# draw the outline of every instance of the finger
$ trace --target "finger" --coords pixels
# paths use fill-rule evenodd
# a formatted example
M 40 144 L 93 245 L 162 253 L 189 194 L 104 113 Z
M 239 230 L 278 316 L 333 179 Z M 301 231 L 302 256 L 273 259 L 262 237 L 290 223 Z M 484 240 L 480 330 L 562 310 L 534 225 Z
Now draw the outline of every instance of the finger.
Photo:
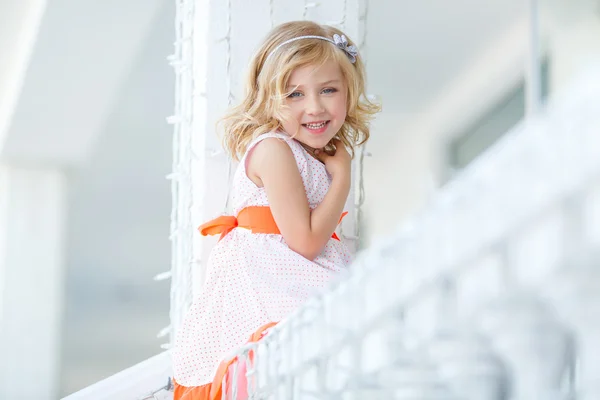
M 340 146 L 344 146 L 343 142 L 339 139 L 338 138 L 334 138 L 333 140 L 332 138 L 332 142 L 333 144 L 336 148 Z
M 331 156 L 324 151 L 322 150 L 318 150 L 314 152 L 315 157 L 320 161 L 324 163 L 325 163 L 325 160 Z

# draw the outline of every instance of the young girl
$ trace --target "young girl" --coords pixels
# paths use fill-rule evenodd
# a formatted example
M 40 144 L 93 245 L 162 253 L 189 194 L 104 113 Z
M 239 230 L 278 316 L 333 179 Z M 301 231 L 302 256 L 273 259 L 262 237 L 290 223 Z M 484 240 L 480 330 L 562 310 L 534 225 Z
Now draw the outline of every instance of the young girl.
M 259 340 L 268 328 L 287 316 L 347 267 L 352 257 L 335 233 L 350 189 L 351 156 L 354 147 L 365 142 L 369 136 L 369 121 L 379 109 L 365 98 L 364 67 L 356 48 L 339 29 L 306 21 L 283 23 L 272 30 L 252 60 L 244 100 L 223 119 L 225 146 L 240 163 L 233 180 L 232 200 L 235 216 L 220 217 L 199 227 L 201 234 L 220 234 L 221 238 L 210 254 L 205 284 L 200 297 L 195 300 L 177 337 L 173 353 L 175 389 L 175 399 L 201 400 L 221 398 L 221 384 L 231 361 L 223 358 L 247 342 Z M 226 379 L 229 393 L 230 379 Z

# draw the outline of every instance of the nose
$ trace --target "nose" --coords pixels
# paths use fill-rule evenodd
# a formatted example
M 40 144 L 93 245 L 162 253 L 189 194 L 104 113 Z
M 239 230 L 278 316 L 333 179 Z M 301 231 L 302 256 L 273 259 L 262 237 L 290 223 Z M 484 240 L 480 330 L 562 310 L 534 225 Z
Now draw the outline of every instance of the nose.
M 317 95 L 310 95 L 312 96 L 307 96 L 306 112 L 307 114 L 312 115 L 316 115 L 320 114 L 324 112 L 324 106 L 323 106 L 321 98 Z

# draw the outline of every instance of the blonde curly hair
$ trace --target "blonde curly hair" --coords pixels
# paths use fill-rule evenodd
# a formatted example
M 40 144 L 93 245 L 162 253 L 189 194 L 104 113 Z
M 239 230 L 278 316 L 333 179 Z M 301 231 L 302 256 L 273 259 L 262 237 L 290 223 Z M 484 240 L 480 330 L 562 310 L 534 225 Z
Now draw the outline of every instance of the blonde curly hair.
M 222 136 L 223 146 L 231 155 L 234 160 L 240 160 L 252 140 L 263 134 L 281 129 L 282 111 L 286 106 L 285 102 L 287 97 L 286 88 L 291 74 L 297 68 L 309 65 L 321 65 L 329 60 L 337 62 L 347 83 L 347 115 L 342 127 L 335 137 L 341 141 L 353 155 L 355 147 L 366 142 L 370 135 L 369 123 L 376 113 L 380 111 L 380 106 L 370 101 L 365 95 L 365 68 L 359 55 L 353 64 L 346 53 L 336 46 L 324 40 L 314 39 L 304 39 L 291 42 L 271 53 L 281 42 L 300 36 L 313 35 L 332 38 L 334 34 L 346 35 L 337 28 L 308 21 L 294 21 L 282 24 L 272 29 L 250 62 L 243 100 L 240 104 L 232 108 L 228 112 L 218 123 L 223 132 Z M 333 150 L 330 142 L 325 150 Z M 355 44 L 348 39 L 349 45 Z

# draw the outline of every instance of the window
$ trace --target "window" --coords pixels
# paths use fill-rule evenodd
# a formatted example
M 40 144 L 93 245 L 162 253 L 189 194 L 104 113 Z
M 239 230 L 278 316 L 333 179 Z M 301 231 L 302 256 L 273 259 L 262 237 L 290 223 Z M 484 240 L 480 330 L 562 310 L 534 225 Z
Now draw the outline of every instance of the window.
M 522 79 L 519 84 L 505 95 L 500 101 L 494 104 L 481 116 L 455 137 L 448 147 L 448 167 L 453 173 L 464 168 L 487 149 L 524 118 L 526 102 L 525 83 Z M 549 63 L 546 58 L 541 65 L 541 87 L 543 102 L 547 99 L 549 88 Z

